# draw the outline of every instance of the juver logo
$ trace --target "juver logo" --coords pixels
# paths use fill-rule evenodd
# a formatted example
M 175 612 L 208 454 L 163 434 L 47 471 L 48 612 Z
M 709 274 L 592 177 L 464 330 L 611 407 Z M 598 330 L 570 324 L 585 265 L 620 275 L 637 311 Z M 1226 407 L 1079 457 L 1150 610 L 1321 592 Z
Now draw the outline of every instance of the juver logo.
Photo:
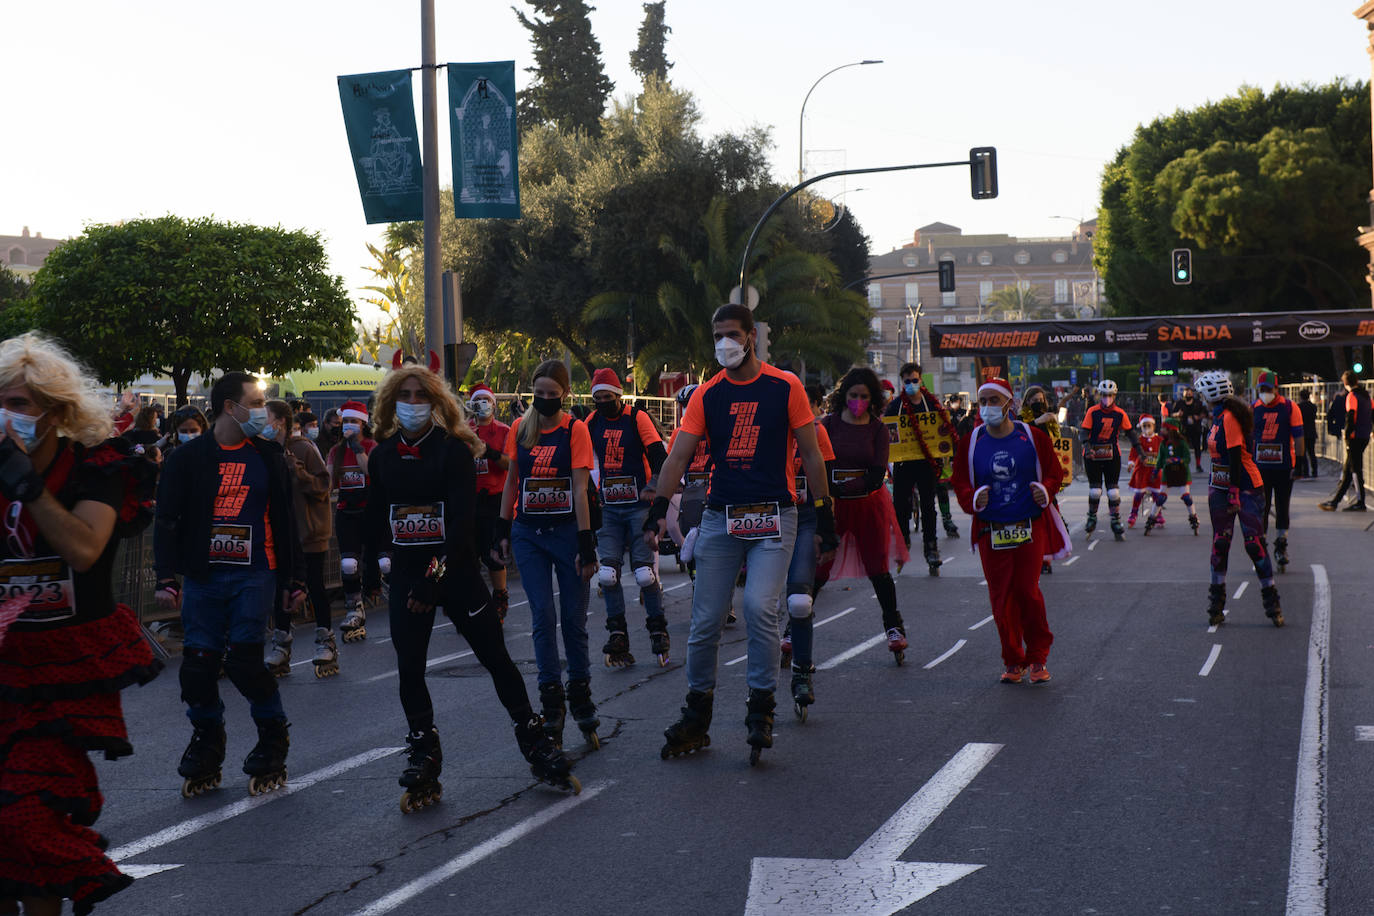
M 1322 321 L 1316 320 L 1311 320 L 1303 323 L 1299 328 L 1298 333 L 1303 339 L 1310 340 L 1320 340 L 1326 338 L 1330 333 L 1329 325 Z

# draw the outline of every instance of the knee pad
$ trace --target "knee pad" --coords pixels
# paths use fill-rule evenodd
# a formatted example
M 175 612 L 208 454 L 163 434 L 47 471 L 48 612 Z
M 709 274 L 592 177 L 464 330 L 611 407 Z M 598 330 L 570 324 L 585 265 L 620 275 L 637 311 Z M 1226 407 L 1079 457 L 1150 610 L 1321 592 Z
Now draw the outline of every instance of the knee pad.
M 1244 543 L 1245 549 L 1248 555 L 1253 559 L 1257 561 L 1264 556 L 1265 552 L 1263 541 L 1259 536 L 1251 536 L 1245 538 Z
M 1101 498 L 1103 491 L 1101 487 L 1090 487 L 1088 491 L 1090 498 L 1096 500 Z
M 1157 491 L 1153 493 L 1156 504 L 1162 507 L 1166 504 L 1168 497 L 1167 492 Z
M 1190 492 L 1185 492 L 1179 496 L 1184 505 L 1191 508 L 1193 505 L 1193 499 Z
M 1109 502 L 1120 502 L 1120 489 L 1113 487 L 1106 491 Z
M 635 567 L 634 573 L 637 585 L 642 589 L 647 589 L 651 588 L 657 584 L 657 577 L 656 572 L 653 567 L 648 566 Z
M 603 587 L 614 587 L 619 585 L 619 577 L 620 571 L 617 566 L 602 565 L 598 567 L 598 582 Z
M 251 702 L 264 702 L 272 697 L 277 691 L 276 679 L 264 665 L 264 645 L 260 643 L 237 643 L 230 646 L 224 662 L 227 676 L 244 697 Z
M 351 556 L 344 556 L 341 560 L 341 575 L 345 577 L 353 577 L 358 575 L 359 571 L 359 567 L 358 558 Z
M 183 653 L 183 657 L 179 673 L 182 701 L 192 706 L 214 706 L 218 701 L 218 689 L 217 684 L 221 663 L 223 657 L 221 653 L 209 650 L 197 649 L 186 649 Z
M 379 572 L 384 576 L 390 575 L 392 571 L 392 558 L 388 555 L 383 555 L 378 558 L 378 564 Z
M 796 593 L 787 595 L 788 614 L 793 619 L 806 619 L 812 617 L 813 601 L 811 595 L 804 593 Z

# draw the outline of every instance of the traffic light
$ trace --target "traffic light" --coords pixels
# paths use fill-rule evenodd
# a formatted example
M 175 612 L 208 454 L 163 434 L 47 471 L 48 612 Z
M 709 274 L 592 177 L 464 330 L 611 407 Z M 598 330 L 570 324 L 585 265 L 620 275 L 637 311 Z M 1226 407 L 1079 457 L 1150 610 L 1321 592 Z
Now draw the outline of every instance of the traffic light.
M 971 190 L 973 199 L 989 199 L 998 197 L 998 182 L 996 156 L 996 150 L 992 147 L 980 147 L 970 149 L 969 159 L 971 170 Z
M 1178 285 L 1186 285 L 1191 284 L 1193 277 L 1191 261 L 1192 249 L 1184 248 L 1177 248 L 1172 251 L 1173 284 Z
M 1358 375 L 1364 372 L 1366 359 L 1365 347 L 1356 346 L 1352 348 L 1352 361 L 1351 365 L 1352 371 Z
M 941 260 L 938 264 L 938 271 L 939 291 L 943 293 L 955 291 L 955 265 L 953 261 Z

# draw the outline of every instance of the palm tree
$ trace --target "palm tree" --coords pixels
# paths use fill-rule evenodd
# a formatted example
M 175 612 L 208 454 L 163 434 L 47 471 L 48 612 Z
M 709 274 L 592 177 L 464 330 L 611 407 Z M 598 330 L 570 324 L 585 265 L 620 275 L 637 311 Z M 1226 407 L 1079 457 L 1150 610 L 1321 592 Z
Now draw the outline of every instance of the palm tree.
M 377 285 L 363 286 L 364 290 L 378 294 L 363 300 L 379 308 L 386 318 L 370 336 L 364 330 L 362 344 L 371 347 L 371 352 L 384 345 L 416 354 L 423 352 L 424 336 L 424 306 L 412 284 L 408 251 L 391 245 L 381 250 L 368 242 L 367 247 L 376 264 L 364 266 L 379 281 Z
M 1052 306 L 1043 298 L 1043 294 L 1039 287 L 1031 286 L 1022 289 L 1017 285 L 1003 287 L 989 295 L 987 301 L 989 308 L 987 312 L 988 320 L 1000 321 L 1013 320 L 1027 320 L 1033 315 L 1040 318 L 1046 308 L 1051 309 L 1051 314 L 1043 317 L 1054 317 Z

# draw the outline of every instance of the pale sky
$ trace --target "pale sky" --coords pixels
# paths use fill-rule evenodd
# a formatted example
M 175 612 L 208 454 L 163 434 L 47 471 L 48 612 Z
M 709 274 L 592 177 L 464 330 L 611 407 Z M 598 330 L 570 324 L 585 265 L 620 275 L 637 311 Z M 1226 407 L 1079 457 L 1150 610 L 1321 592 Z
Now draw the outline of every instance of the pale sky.
M 1093 2 L 929 2 L 925 0 L 668 0 L 670 78 L 697 96 L 707 133 L 764 125 L 773 127 L 775 175 L 792 179 L 797 169 L 799 108 L 810 84 L 830 67 L 871 57 L 886 63 L 843 70 L 825 79 L 807 104 L 805 145 L 817 170 L 966 158 L 969 147 L 991 145 L 999 150 L 1001 198 L 971 201 L 966 169 L 850 177 L 845 198 L 880 254 L 909 241 L 914 228 L 939 219 L 976 234 L 1067 235 L 1074 219 L 1095 213 L 1102 167 L 1141 122 L 1233 93 L 1239 86 L 1369 77 L 1365 26 L 1351 15 L 1357 0 Z M 345 136 L 335 76 L 419 65 L 419 3 L 414 0 L 241 0 L 230 4 L 159 0 L 11 0 L 0 7 L 0 62 L 7 102 L 0 148 L 0 234 L 18 234 L 23 226 L 52 238 L 79 234 L 85 224 L 173 213 L 320 231 L 332 265 L 352 291 L 366 282 L 366 242 L 379 240 L 381 226 L 366 226 Z M 515 60 L 519 87 L 532 60 L 527 38 L 506 0 L 437 0 L 439 61 Z M 600 0 L 592 21 L 618 98 L 639 85 L 627 62 L 643 14 L 639 0 Z M 440 182 L 450 183 L 444 80 L 440 74 Z

